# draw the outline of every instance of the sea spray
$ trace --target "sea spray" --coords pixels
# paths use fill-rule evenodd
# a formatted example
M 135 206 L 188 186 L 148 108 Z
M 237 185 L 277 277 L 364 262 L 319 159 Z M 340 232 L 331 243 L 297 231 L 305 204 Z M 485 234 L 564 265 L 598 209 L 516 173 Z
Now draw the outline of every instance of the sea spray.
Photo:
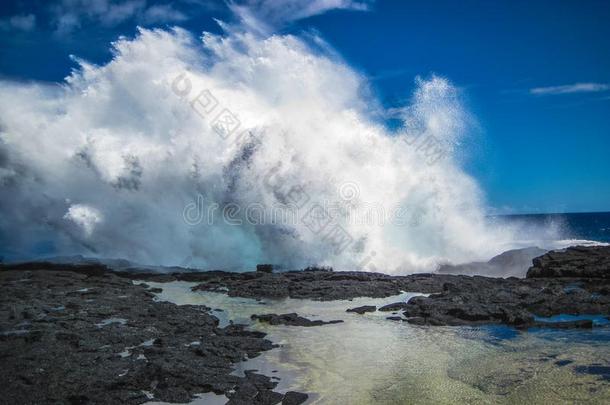
M 514 234 L 506 227 L 488 226 L 481 192 L 475 181 L 464 172 L 454 157 L 469 120 L 456 88 L 442 77 L 419 78 L 410 103 L 396 110 L 403 124 L 390 132 L 379 118 L 385 114 L 365 78 L 338 59 L 291 35 L 260 36 L 228 30 L 222 35 L 204 34 L 200 43 L 185 31 L 177 28 L 170 30 L 140 30 L 135 39 L 122 38 L 113 44 L 113 59 L 99 67 L 75 58 L 79 66 L 60 84 L 0 82 L 0 169 L 2 242 L 11 257 L 21 258 L 42 253 L 124 257 L 138 262 L 207 268 L 252 269 L 256 263 L 277 263 L 294 268 L 311 264 L 394 273 L 433 270 L 439 262 L 459 262 L 490 257 L 511 246 Z

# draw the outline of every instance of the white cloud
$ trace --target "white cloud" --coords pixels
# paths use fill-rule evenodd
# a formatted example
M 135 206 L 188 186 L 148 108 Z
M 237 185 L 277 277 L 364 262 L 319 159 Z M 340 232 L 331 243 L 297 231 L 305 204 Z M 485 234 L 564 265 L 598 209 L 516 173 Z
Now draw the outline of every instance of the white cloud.
M 573 84 L 563 85 L 543 87 L 539 87 L 533 88 L 529 90 L 530 94 L 537 95 L 556 95 L 580 93 L 589 93 L 602 92 L 610 90 L 610 84 L 600 83 L 575 83 Z
M 24 31 L 30 31 L 34 29 L 36 25 L 36 16 L 32 14 L 25 15 L 15 15 L 10 17 L 6 19 L 0 20 L 0 28 L 7 30 L 14 29 Z
M 280 27 L 290 22 L 321 14 L 331 10 L 338 9 L 364 11 L 368 10 L 372 0 L 248 0 L 240 2 L 230 2 L 229 7 L 241 20 L 244 25 L 257 31 L 268 31 L 270 27 Z

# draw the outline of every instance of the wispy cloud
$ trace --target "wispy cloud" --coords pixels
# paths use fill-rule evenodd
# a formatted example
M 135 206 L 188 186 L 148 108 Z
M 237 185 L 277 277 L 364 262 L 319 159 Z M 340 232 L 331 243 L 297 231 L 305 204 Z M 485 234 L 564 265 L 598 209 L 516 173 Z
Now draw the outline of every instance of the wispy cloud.
M 50 7 L 53 21 L 55 22 L 57 32 L 61 34 L 68 34 L 79 28 L 84 24 L 98 23 L 106 27 L 112 27 L 132 18 L 146 9 L 146 0 L 130 0 L 114 3 L 107 0 L 92 1 L 80 0 L 63 0 Z
M 171 5 L 167 4 L 162 5 L 155 5 L 150 7 L 144 12 L 143 19 L 146 23 L 169 22 L 177 22 L 184 21 L 188 19 L 187 15 L 178 10 L 174 9 Z
M 6 30 L 10 30 L 31 31 L 35 28 L 36 24 L 36 19 L 35 15 L 31 14 L 25 15 L 15 15 L 5 19 L 0 20 L 0 29 Z
M 608 91 L 610 90 L 610 84 L 602 83 L 594 83 L 591 82 L 587 83 L 577 83 L 564 85 L 530 88 L 529 93 L 533 95 L 557 95 L 581 93 L 594 93 Z
M 282 27 L 290 22 L 325 13 L 331 10 L 341 9 L 345 10 L 366 11 L 375 0 L 245 0 L 243 1 L 229 1 L 228 4 L 233 13 L 239 17 L 242 23 L 252 29 L 264 32 L 274 28 Z
M 19 14 L 0 19 L 0 31 L 21 31 L 26 32 L 48 28 L 60 35 L 69 35 L 82 28 L 91 25 L 100 25 L 105 28 L 111 28 L 126 22 L 132 22 L 138 24 L 149 25 L 181 22 L 189 19 L 189 15 L 182 11 L 186 6 L 193 5 L 200 9 L 208 9 L 212 7 L 207 3 L 201 3 L 197 0 L 186 0 L 157 4 L 149 0 L 60 0 L 52 3 L 47 7 L 42 7 L 33 11 L 37 14 Z M 37 15 L 40 19 L 43 24 L 37 24 Z

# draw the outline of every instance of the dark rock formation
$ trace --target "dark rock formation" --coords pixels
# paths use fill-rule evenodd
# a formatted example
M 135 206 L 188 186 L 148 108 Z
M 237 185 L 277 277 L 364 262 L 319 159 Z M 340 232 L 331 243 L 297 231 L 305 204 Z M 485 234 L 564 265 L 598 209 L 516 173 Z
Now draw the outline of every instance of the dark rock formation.
M 195 273 L 175 273 L 163 275 L 143 274 L 133 275 L 126 273 L 125 277 L 163 281 L 176 280 L 201 282 L 193 290 L 224 292 L 231 296 L 259 299 L 302 298 L 324 301 L 352 299 L 358 297 L 382 298 L 400 294 L 401 291 L 414 291 L 427 293 L 440 291 L 443 284 L 454 280 L 456 276 L 447 275 L 417 274 L 406 276 L 392 276 L 378 273 L 356 272 L 337 272 L 321 270 L 312 270 L 308 271 L 293 271 L 269 274 L 252 272 L 244 273 L 232 273 L 219 271 Z
M 349 299 L 360 296 L 381 297 L 395 295 L 400 292 L 400 288 L 390 276 L 350 272 L 310 271 L 302 272 L 289 272 L 269 274 L 257 273 L 222 274 L 199 285 L 194 289 L 214 291 L 228 289 L 228 295 L 254 298 L 307 298 L 323 300 Z
M 268 273 L 272 273 L 274 269 L 274 265 L 270 264 L 258 264 L 256 267 L 256 272 Z
M 549 252 L 533 260 L 533 266 L 527 271 L 527 278 L 595 278 L 610 279 L 610 247 L 606 246 L 594 247 L 588 247 L 578 246 L 568 248 L 564 250 L 554 251 Z
M 301 404 L 309 397 L 305 394 L 300 394 L 300 396 L 290 395 L 285 395 L 272 391 L 276 384 L 275 382 L 272 382 L 266 377 L 250 370 L 245 372 L 245 378 L 237 387 L 234 393 L 230 395 L 230 399 L 226 405 L 243 405 L 262 404 L 269 405 L 282 403 L 285 404 L 287 399 L 290 403 Z M 300 398 L 301 402 L 297 402 Z
M 459 325 L 499 323 L 524 327 L 535 325 L 534 317 L 562 314 L 610 314 L 610 281 L 608 270 L 610 263 L 610 247 L 575 247 L 560 251 L 550 252 L 535 259 L 526 279 L 439 274 L 416 274 L 405 276 L 393 276 L 377 273 L 355 272 L 338 272 L 314 269 L 276 273 L 255 272 L 233 273 L 220 271 L 198 272 L 178 272 L 162 274 L 124 272 L 115 274 L 125 278 L 150 280 L 162 282 L 176 280 L 198 282 L 193 290 L 225 292 L 229 295 L 258 299 L 305 298 L 317 300 L 344 300 L 359 297 L 379 298 L 397 295 L 402 291 L 433 293 L 428 297 L 414 297 L 407 304 L 397 303 L 379 309 L 383 311 L 403 311 L 410 323 L 436 325 Z M 507 252 L 492 259 L 488 264 L 495 266 L 509 266 L 536 252 L 535 248 Z M 90 263 L 74 267 L 75 272 L 91 277 L 105 275 L 109 269 L 98 263 Z M 23 269 L 40 267 L 40 264 L 3 265 L 6 270 L 17 267 Z M 58 264 L 49 264 L 50 268 L 57 268 Z M 360 313 L 361 309 L 356 308 L 351 310 Z
M 392 303 L 381 307 L 377 310 L 384 312 L 393 312 L 397 311 L 402 310 L 408 307 L 408 304 L 404 302 L 395 302 L 397 303 Z
M 579 289 L 575 291 L 556 281 L 552 283 L 529 282 L 514 280 L 508 280 L 502 283 L 492 279 L 480 279 L 467 283 L 462 283 L 457 287 L 429 297 L 415 297 L 410 300 L 404 313 L 410 323 L 438 325 L 459 325 L 499 323 L 523 327 L 534 326 L 534 316 L 550 316 L 562 314 L 610 314 L 610 298 L 608 286 L 593 282 L 582 283 Z M 546 323 L 542 326 L 554 327 L 552 323 Z
M 251 319 L 260 321 L 268 323 L 272 325 L 278 325 L 299 326 L 308 327 L 325 325 L 332 324 L 341 323 L 344 321 L 340 320 L 323 321 L 321 320 L 310 320 L 306 318 L 302 317 L 295 313 L 289 313 L 287 314 L 272 314 L 252 315 Z
M 367 312 L 372 312 L 376 311 L 376 306 L 359 306 L 361 307 L 350 308 L 345 311 L 348 312 L 352 312 L 360 314 L 363 314 Z
M 232 376 L 233 364 L 275 347 L 262 332 L 249 331 L 238 324 L 219 329 L 217 318 L 209 314 L 209 308 L 189 305 L 179 306 L 170 303 L 153 301 L 153 294 L 144 286 L 132 284 L 129 279 L 120 277 L 97 266 L 67 266 L 51 268 L 55 270 L 38 270 L 32 267 L 28 270 L 0 270 L 0 380 L 0 403 L 115 403 L 138 404 L 154 399 L 171 402 L 189 402 L 198 393 L 213 391 L 227 396 L 235 404 L 246 389 L 251 395 L 246 403 L 270 404 L 280 402 L 284 395 L 272 391 L 277 383 L 265 376 L 251 373 L 245 377 Z
M 284 396 L 282 403 L 282 405 L 298 405 L 303 403 L 308 399 L 308 395 L 306 394 L 292 391 L 288 391 Z

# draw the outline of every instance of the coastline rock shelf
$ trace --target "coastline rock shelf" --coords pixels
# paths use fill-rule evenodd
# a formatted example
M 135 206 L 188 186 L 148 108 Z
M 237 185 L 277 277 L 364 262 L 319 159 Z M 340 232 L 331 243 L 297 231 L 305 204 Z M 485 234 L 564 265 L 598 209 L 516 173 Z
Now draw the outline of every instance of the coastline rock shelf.
M 533 260 L 533 265 L 528 271 L 526 279 L 500 279 L 477 277 L 466 279 L 459 279 L 459 282 L 443 284 L 443 291 L 428 297 L 415 297 L 408 302 L 404 315 L 409 323 L 436 325 L 468 325 L 498 323 L 524 328 L 540 326 L 565 328 L 570 327 L 588 328 L 593 326 L 592 322 L 583 321 L 571 322 L 538 322 L 535 317 L 549 317 L 562 314 L 577 315 L 590 314 L 608 316 L 610 312 L 610 247 L 573 247 L 564 250 L 549 252 Z
M 42 270 L 38 271 L 0 271 L 0 355 L 1 403 L 14 404 L 37 403 L 102 404 L 117 403 L 138 404 L 153 400 L 183 403 L 195 399 L 195 394 L 210 392 L 227 395 L 231 404 L 274 404 L 283 401 L 296 404 L 303 402 L 303 394 L 291 393 L 284 395 L 272 390 L 278 384 L 266 376 L 250 372 L 243 377 L 232 375 L 234 364 L 275 347 L 262 332 L 249 331 L 238 325 L 219 328 L 217 319 L 208 313 L 211 308 L 152 301 L 154 296 L 143 286 L 133 284 L 130 280 L 96 267 L 63 266 L 67 271 Z
M 286 314 L 270 314 L 252 315 L 250 319 L 255 320 L 273 325 L 302 326 L 305 327 L 320 326 L 341 323 L 344 321 L 340 320 L 323 321 L 321 320 L 312 320 L 302 317 L 295 313 L 290 313 Z
M 606 247 L 584 247 L 576 246 L 560 251 L 552 251 L 539 257 L 533 258 L 533 266 L 527 271 L 527 278 L 580 278 L 603 279 L 610 279 L 610 248 Z
M 575 247 L 560 251 L 552 251 L 534 259 L 526 278 L 498 278 L 444 274 L 419 274 L 399 276 L 359 272 L 335 272 L 325 269 L 276 273 L 263 271 L 245 273 L 180 271 L 164 274 L 137 270 L 114 271 L 102 264 L 25 263 L 0 266 L 0 377 L 3 382 L 0 395 L 4 403 L 117 403 L 140 404 L 154 399 L 171 402 L 187 402 L 200 393 L 212 392 L 225 395 L 230 404 L 252 404 L 303 403 L 308 395 L 294 392 L 284 393 L 274 392 L 277 382 L 266 376 L 249 371 L 242 377 L 231 374 L 238 362 L 275 348 L 263 332 L 250 330 L 240 324 L 221 328 L 211 309 L 204 306 L 174 304 L 155 301 L 153 291 L 145 285 L 133 284 L 132 280 L 164 282 L 180 280 L 198 283 L 192 290 L 221 292 L 232 296 L 259 299 L 305 298 L 319 301 L 348 300 L 358 297 L 384 298 L 397 295 L 404 291 L 431 294 L 377 308 L 357 307 L 344 316 L 367 316 L 366 311 L 393 312 L 387 320 L 420 325 L 464 325 L 503 324 L 521 328 L 537 327 L 590 328 L 595 325 L 591 320 L 577 319 L 567 322 L 541 321 L 541 317 L 561 315 L 594 315 L 606 317 L 610 314 L 610 247 Z M 257 321 L 294 326 L 319 326 L 330 322 L 314 321 L 291 313 L 255 315 Z

